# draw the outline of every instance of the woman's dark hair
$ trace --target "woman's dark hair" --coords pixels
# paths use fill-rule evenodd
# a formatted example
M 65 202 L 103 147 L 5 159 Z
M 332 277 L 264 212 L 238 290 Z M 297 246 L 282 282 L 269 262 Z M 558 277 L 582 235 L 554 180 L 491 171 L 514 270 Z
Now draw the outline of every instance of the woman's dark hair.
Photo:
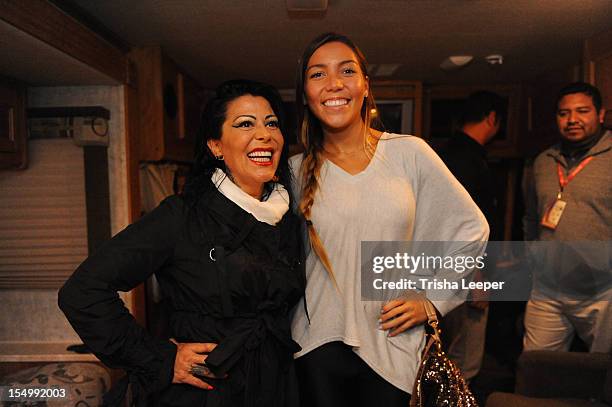
M 209 189 L 213 187 L 211 177 L 214 171 L 218 168 L 227 173 L 225 161 L 216 159 L 207 144 L 209 140 L 219 140 L 222 135 L 222 126 L 226 119 L 228 105 L 239 97 L 247 95 L 262 97 L 267 100 L 278 119 L 281 132 L 285 134 L 285 122 L 284 118 L 282 100 L 277 90 L 270 85 L 253 81 L 240 79 L 225 82 L 216 89 L 215 96 L 208 101 L 202 113 L 199 131 L 196 138 L 195 161 L 186 183 L 183 195 L 188 202 L 194 203 Z M 291 199 L 291 177 L 288 161 L 288 145 L 284 144 L 276 174 L 278 178 L 278 182 L 285 187 Z M 272 191 L 274 182 L 268 182 L 264 187 L 264 197 Z

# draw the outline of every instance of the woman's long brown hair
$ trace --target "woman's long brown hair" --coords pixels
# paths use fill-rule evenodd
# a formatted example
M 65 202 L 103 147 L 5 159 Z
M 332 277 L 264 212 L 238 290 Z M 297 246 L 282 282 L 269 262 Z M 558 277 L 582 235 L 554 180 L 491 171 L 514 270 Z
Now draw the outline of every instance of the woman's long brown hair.
M 310 110 L 307 104 L 305 93 L 306 70 L 310 59 L 316 50 L 325 44 L 333 42 L 339 42 L 345 44 L 354 52 L 363 75 L 367 80 L 367 62 L 363 54 L 355 44 L 346 36 L 334 33 L 325 33 L 312 40 L 306 48 L 298 65 L 296 92 L 297 110 L 300 139 L 305 149 L 301 168 L 302 186 L 302 191 L 299 209 L 306 221 L 309 238 L 313 249 L 321 261 L 335 286 L 339 289 L 329 258 L 311 219 L 311 211 L 319 185 L 319 179 L 320 171 L 323 161 L 322 153 L 324 136 L 321 124 L 314 114 Z M 367 141 L 367 135 L 372 124 L 373 120 L 371 113 L 376 107 L 371 88 L 361 110 L 361 116 L 364 123 L 364 144 L 366 151 L 372 152 L 371 146 Z

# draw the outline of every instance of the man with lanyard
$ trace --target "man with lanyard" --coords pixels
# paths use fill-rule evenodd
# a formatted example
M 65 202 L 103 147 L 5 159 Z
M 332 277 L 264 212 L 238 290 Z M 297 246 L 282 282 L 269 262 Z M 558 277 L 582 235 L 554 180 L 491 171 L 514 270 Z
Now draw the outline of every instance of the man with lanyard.
M 534 289 L 526 310 L 525 323 L 524 350 L 569 350 L 574 334 L 578 335 L 593 352 L 612 353 L 612 271 L 610 267 L 610 242 L 612 234 L 612 132 L 602 128 L 605 112 L 598 89 L 587 83 L 577 82 L 564 87 L 557 98 L 557 124 L 561 138 L 560 143 L 542 152 L 534 162 L 532 179 L 526 179 L 526 211 L 524 221 L 525 240 L 547 241 L 540 245 L 547 264 L 535 270 Z

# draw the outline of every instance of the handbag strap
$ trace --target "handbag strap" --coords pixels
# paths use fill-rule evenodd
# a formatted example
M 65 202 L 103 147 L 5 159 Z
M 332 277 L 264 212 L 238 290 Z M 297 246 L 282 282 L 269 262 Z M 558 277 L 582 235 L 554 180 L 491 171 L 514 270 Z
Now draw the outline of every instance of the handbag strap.
M 436 310 L 432 303 L 426 299 L 424 301 L 424 307 L 428 318 L 427 323 L 432 329 L 431 335 L 437 342 L 441 342 L 439 334 L 439 329 L 438 327 L 439 323 Z
M 427 327 L 425 327 L 425 346 L 421 354 L 421 359 L 414 383 L 413 382 L 412 396 L 409 403 L 409 407 L 423 407 L 423 397 L 421 385 L 422 385 L 421 381 L 426 367 L 426 363 L 432 351 L 436 349 L 440 349 L 441 343 L 439 334 L 437 313 L 435 308 L 431 302 L 427 299 L 424 299 L 423 302 L 427 317 L 425 324 L 431 328 L 431 333 L 427 332 Z

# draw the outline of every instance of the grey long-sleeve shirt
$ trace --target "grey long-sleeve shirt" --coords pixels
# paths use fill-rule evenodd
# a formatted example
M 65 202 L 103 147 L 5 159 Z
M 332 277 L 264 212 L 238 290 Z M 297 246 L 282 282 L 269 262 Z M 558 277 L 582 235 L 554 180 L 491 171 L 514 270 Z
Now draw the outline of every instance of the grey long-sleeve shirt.
M 526 178 L 525 215 L 523 221 L 525 240 L 612 240 L 612 131 L 607 131 L 582 159 L 593 155 L 593 160 L 584 167 L 564 189 L 562 199 L 568 202 L 557 228 L 553 230 L 542 227 L 540 222 L 545 211 L 555 200 L 559 191 L 559 181 L 557 171 L 557 163 L 561 164 L 565 173 L 567 173 L 567 165 L 558 145 L 551 147 L 539 154 L 534 163 L 532 174 Z
M 523 221 L 525 240 L 540 240 L 533 247 L 534 292 L 547 292 L 549 296 L 557 298 L 588 299 L 610 290 L 612 286 L 612 277 L 610 243 L 612 239 L 612 131 L 607 131 L 585 156 L 594 158 L 565 186 L 561 199 L 567 203 L 555 230 L 540 225 L 545 212 L 555 201 L 560 188 L 557 170 L 557 163 L 561 164 L 563 172 L 568 173 L 566 158 L 561 153 L 559 144 L 554 146 L 541 153 L 535 160 L 531 174 L 525 177 L 525 215 Z

